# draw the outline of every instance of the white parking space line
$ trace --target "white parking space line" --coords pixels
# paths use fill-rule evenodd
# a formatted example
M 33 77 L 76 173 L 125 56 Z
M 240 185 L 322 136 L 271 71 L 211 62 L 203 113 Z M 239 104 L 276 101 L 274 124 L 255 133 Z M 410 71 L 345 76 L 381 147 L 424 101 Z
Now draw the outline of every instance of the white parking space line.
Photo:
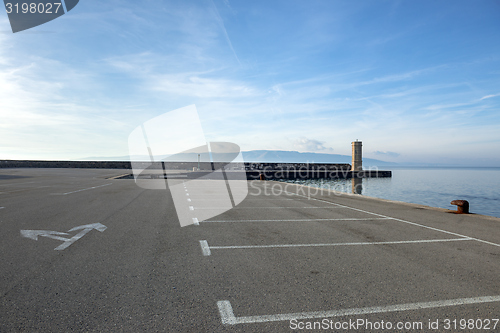
M 474 240 L 471 238 L 457 238 L 453 239 L 433 239 L 419 240 L 397 241 L 373 242 L 364 242 L 342 243 L 326 243 L 304 244 L 285 244 L 263 245 L 245 245 L 223 246 L 209 246 L 206 240 L 200 242 L 204 242 L 204 245 L 202 247 L 203 255 L 208 256 L 210 255 L 212 249 L 246 249 L 269 248 L 280 248 L 303 247 L 326 247 L 349 246 L 383 245 L 402 244 L 409 244 L 432 243 L 448 242 L 461 241 L 467 241 Z M 204 249 L 204 246 L 208 251 L 207 253 Z
M 218 199 L 213 199 L 218 197 L 222 199 L 219 200 L 223 200 L 228 197 L 227 193 L 225 194 L 218 194 L 214 193 L 200 194 L 195 191 L 192 196 L 198 198 L 195 200 L 212 200 L 216 201 Z M 205 198 L 210 197 L 207 199 Z
M 122 177 L 131 175 L 128 173 L 125 174 L 120 174 L 122 175 L 113 176 L 105 179 L 115 180 L 113 179 L 120 179 Z
M 18 192 L 27 191 L 35 189 L 50 187 L 52 187 L 48 185 L 46 186 L 29 187 L 25 187 L 20 189 L 9 191 L 4 191 L 0 192 L 0 194 L 6 194 Z
M 293 208 L 296 209 L 324 209 L 341 208 L 345 208 L 343 207 L 267 207 L 263 206 L 253 207 L 241 207 L 237 206 L 232 209 L 238 210 L 239 209 L 289 209 Z M 195 209 L 204 209 L 208 210 L 217 209 L 225 209 L 228 207 L 198 207 Z
M 6 207 L 0 207 L 0 209 L 4 209 Z
M 111 185 L 113 184 L 111 183 L 107 184 L 92 187 L 78 190 L 64 193 L 53 193 L 51 194 L 58 195 L 66 195 L 75 193 L 84 191 L 98 188 Z
M 193 199 L 198 202 L 202 202 L 206 201 L 211 202 L 217 202 L 217 201 L 221 202 L 226 202 L 227 200 L 227 194 L 226 196 L 219 199 L 212 199 L 214 198 L 205 199 L 199 198 Z M 196 197 L 196 195 L 193 196 Z M 210 196 L 211 198 L 211 193 Z
M 269 315 L 251 316 L 235 317 L 230 301 L 218 301 L 217 304 L 221 318 L 223 324 L 228 325 L 244 324 L 286 321 L 304 319 L 324 318 L 357 315 L 361 315 L 416 310 L 437 308 L 475 304 L 491 303 L 500 301 L 500 296 L 485 296 L 481 297 L 465 298 L 427 302 L 409 303 L 392 305 L 334 310 L 326 311 L 303 312 L 295 313 Z
M 500 244 L 495 243 L 476 238 L 471 237 L 464 235 L 448 231 L 424 225 L 417 223 L 404 220 L 383 215 L 363 210 L 347 206 L 329 202 L 330 201 L 314 198 L 309 198 L 310 200 L 314 200 L 329 203 L 340 207 L 349 208 L 349 209 L 369 214 L 376 216 L 388 218 L 397 221 L 405 223 L 440 232 L 460 237 L 462 237 L 480 242 L 491 245 L 495 246 L 500 247 Z M 303 197 L 308 197 L 299 194 L 291 193 L 291 194 Z
M 308 199 L 296 198 L 289 198 L 273 199 L 265 197 L 266 198 L 259 198 L 253 199 L 249 197 L 244 198 L 244 202 L 255 202 L 253 201 L 261 202 L 264 200 L 267 202 L 271 202 L 276 201 L 274 202 L 287 201 L 306 202 L 310 201 Z M 209 201 L 218 200 L 210 198 L 208 199 L 200 198 L 196 200 L 205 201 Z M 224 199 L 219 199 L 222 200 Z
M 303 222 L 326 221 L 360 221 L 383 220 L 387 220 L 392 218 L 336 218 L 332 219 L 326 218 L 322 218 L 320 219 L 274 219 L 252 220 L 218 220 L 214 221 L 208 220 L 203 221 L 203 223 L 229 223 L 250 222 Z
M 200 240 L 200 244 L 202 251 L 202 252 L 204 256 L 209 256 L 211 255 L 211 251 L 206 240 Z
M 26 184 L 34 183 L 38 183 L 34 181 L 32 182 L 28 182 L 16 183 L 0 184 L 0 186 L 8 186 L 15 185 L 13 186 L 17 185 Z
M 276 198 L 272 199 L 267 197 L 264 199 L 267 201 L 306 201 L 306 203 L 309 199 L 290 198 Z M 252 197 L 248 197 L 244 200 L 247 201 L 261 201 L 264 200 L 260 198 L 252 199 Z

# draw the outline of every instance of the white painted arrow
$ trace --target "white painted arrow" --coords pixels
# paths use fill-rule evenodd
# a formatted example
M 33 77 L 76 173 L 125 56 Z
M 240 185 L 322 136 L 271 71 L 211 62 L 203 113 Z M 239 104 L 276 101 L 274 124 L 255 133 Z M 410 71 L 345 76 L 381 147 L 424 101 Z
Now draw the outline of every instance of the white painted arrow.
M 64 243 L 54 249 L 55 250 L 64 250 L 92 230 L 95 229 L 101 232 L 106 231 L 107 227 L 100 223 L 96 223 L 94 224 L 89 224 L 76 227 L 72 228 L 68 232 L 76 231 L 77 230 L 81 230 L 81 231 L 70 239 L 65 241 Z
M 69 239 L 63 237 L 55 236 L 53 235 L 68 235 L 68 233 L 60 232 L 56 231 L 40 230 L 21 230 L 21 235 L 24 237 L 29 238 L 34 240 L 38 240 L 38 236 L 46 237 L 59 240 L 67 241 Z
M 80 232 L 74 236 L 68 239 L 56 235 L 68 235 L 68 233 L 60 232 L 56 231 L 38 230 L 21 230 L 21 236 L 29 238 L 34 240 L 38 240 L 38 236 L 50 238 L 63 241 L 64 242 L 53 250 L 64 250 L 89 232 L 94 229 L 103 232 L 108 228 L 106 226 L 100 223 L 95 223 L 93 224 L 89 224 L 76 227 L 73 228 L 68 231 L 69 232 L 80 230 Z
M 93 224 L 89 224 L 76 227 L 73 228 L 68 231 L 68 232 L 72 232 L 77 230 L 86 229 L 91 229 L 89 230 L 95 229 L 101 232 L 105 231 L 107 228 L 106 226 L 100 223 L 95 223 Z

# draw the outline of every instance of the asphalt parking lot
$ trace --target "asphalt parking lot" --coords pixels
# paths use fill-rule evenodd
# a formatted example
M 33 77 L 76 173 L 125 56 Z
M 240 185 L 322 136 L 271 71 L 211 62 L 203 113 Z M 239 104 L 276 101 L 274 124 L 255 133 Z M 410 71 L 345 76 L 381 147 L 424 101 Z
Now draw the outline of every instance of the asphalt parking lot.
M 238 206 L 207 219 L 207 212 L 217 200 L 216 193 L 209 197 L 198 195 L 189 181 L 180 180 L 189 195 L 188 213 L 199 222 L 181 228 L 169 190 L 149 190 L 138 187 L 131 179 L 111 179 L 123 170 L 69 169 L 1 169 L 0 174 L 0 252 L 0 332 L 36 331 L 269 332 L 305 331 L 309 328 L 343 332 L 369 332 L 377 330 L 400 332 L 459 331 L 500 330 L 500 219 L 477 215 L 457 215 L 442 210 L 351 195 L 343 195 L 285 183 L 248 181 L 248 195 Z

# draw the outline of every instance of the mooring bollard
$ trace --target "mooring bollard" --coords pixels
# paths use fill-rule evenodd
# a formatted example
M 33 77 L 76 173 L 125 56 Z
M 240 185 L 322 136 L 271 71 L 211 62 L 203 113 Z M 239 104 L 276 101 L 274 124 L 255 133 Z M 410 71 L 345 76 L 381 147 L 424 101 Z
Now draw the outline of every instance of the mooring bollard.
M 260 180 L 263 181 L 265 180 L 265 177 L 263 173 L 260 173 Z
M 449 204 L 456 205 L 457 205 L 457 213 L 464 214 L 468 214 L 469 212 L 469 202 L 465 200 L 454 200 Z

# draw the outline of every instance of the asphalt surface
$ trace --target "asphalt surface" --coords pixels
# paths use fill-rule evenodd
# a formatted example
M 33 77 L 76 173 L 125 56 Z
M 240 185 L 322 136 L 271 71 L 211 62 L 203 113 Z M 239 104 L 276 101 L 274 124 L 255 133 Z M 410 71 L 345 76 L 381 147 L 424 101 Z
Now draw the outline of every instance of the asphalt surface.
M 500 331 L 500 280 L 500 219 L 477 215 L 457 215 L 442 210 L 351 195 L 343 195 L 284 183 L 253 181 L 248 183 L 248 195 L 238 206 L 206 220 L 199 218 L 199 225 L 180 226 L 172 196 L 169 190 L 149 190 L 137 186 L 133 180 L 108 178 L 122 174 L 123 170 L 73 169 L 0 169 L 0 332 L 282 332 L 301 331 L 317 322 L 316 331 L 357 332 L 429 332 Z M 191 192 L 190 213 L 208 217 L 206 200 L 217 201 L 217 192 L 208 197 Z M 22 235 L 22 229 L 25 235 L 39 231 L 37 240 Z M 63 250 L 54 250 L 62 244 L 70 244 Z M 100 230 L 87 226 L 100 224 Z M 186 193 L 192 185 L 186 181 Z M 395 328 L 401 322 L 406 328 Z

